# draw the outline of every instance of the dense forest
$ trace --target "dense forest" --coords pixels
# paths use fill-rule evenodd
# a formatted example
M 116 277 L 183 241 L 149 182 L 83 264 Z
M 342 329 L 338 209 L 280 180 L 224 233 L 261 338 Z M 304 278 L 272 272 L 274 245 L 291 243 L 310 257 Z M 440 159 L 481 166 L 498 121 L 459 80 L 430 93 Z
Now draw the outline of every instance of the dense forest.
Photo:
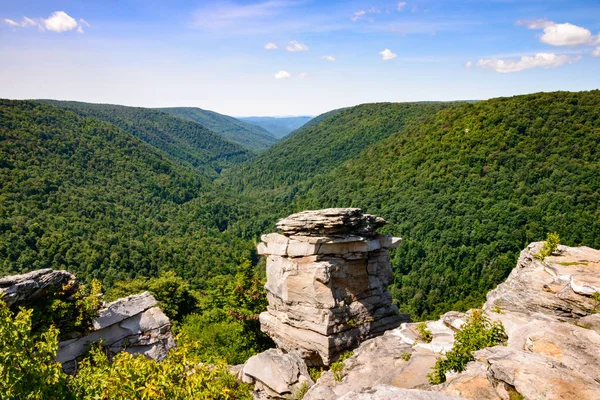
M 198 123 L 217 133 L 226 139 L 254 151 L 261 151 L 273 145 L 278 139 L 266 130 L 260 127 L 229 116 L 223 115 L 212 111 L 191 107 L 174 107 L 172 108 L 159 108 L 158 110 L 180 118 Z
M 173 270 L 199 288 L 212 276 L 233 273 L 239 263 L 252 258 L 254 250 L 251 241 L 242 238 L 253 237 L 255 232 L 246 233 L 242 227 L 231 233 L 231 225 L 249 213 L 239 201 L 213 185 L 210 180 L 194 170 L 179 166 L 164 154 L 113 125 L 57 108 L 32 102 L 1 100 L 0 107 L 0 270 L 2 276 L 42 268 L 68 269 L 85 280 L 101 279 L 108 288 L 114 281 L 143 276 L 157 276 L 161 271 Z
M 250 152 L 241 146 L 226 140 L 214 132 L 204 126 L 194 122 L 181 119 L 157 110 L 144 108 L 104 104 L 97 104 L 67 101 L 45 100 L 37 100 L 38 102 L 55 106 L 74 112 L 83 117 L 89 117 L 110 123 L 169 155 L 172 160 L 195 168 L 209 176 L 215 177 L 222 169 L 250 159 Z

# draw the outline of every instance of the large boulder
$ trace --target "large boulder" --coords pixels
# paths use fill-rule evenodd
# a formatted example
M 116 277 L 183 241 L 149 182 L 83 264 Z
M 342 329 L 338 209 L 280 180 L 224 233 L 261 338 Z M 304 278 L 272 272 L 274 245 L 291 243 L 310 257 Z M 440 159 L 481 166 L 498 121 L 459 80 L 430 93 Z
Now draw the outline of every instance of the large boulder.
M 260 315 L 261 329 L 267 333 L 279 347 L 287 351 L 297 351 L 310 365 L 328 365 L 337 359 L 341 353 L 356 346 L 362 341 L 396 327 L 402 322 L 409 320 L 408 316 L 399 314 L 386 287 L 391 282 L 392 274 L 387 249 L 398 246 L 400 239 L 377 234 L 375 229 L 386 222 L 381 218 L 361 213 L 359 209 L 341 208 L 301 212 L 281 220 L 276 224 L 283 234 L 275 233 L 264 235 L 257 249 L 260 254 L 267 256 L 267 282 L 265 286 L 267 292 L 268 310 Z
M 255 384 L 255 397 L 260 398 L 279 399 L 294 398 L 300 391 L 305 390 L 312 386 L 314 383 L 310 377 L 307 367 L 302 358 L 297 354 L 293 352 L 287 353 L 279 349 L 270 349 L 248 359 L 241 370 L 240 375 L 243 382 Z

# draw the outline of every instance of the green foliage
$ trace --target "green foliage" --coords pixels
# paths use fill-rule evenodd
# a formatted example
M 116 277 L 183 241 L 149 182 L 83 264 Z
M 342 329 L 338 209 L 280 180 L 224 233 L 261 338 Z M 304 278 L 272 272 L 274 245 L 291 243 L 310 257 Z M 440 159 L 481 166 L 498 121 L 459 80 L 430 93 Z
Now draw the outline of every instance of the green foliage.
M 70 388 L 77 399 L 175 399 L 204 399 L 208 400 L 217 399 L 227 400 L 232 399 L 251 399 L 250 386 L 239 382 L 229 372 L 226 365 L 222 364 L 212 366 L 200 364 L 187 346 L 181 346 L 170 351 L 168 357 L 159 363 L 140 355 L 135 356 L 125 352 L 118 353 L 110 363 L 99 345 L 90 351 L 90 356 L 79 363 L 78 373 L 70 383 Z
M 15 316 L 0 298 L 0 398 L 9 400 L 34 399 L 38 400 L 65 399 L 72 398 L 67 390 L 68 377 L 62 372 L 62 366 L 54 360 L 58 345 L 57 338 L 59 330 L 51 325 L 47 330 L 32 334 L 32 310 L 21 309 Z
M 266 295 L 264 289 L 264 283 L 249 262 L 245 262 L 238 266 L 234 279 L 223 276 L 216 277 L 211 280 L 200 297 L 198 314 L 192 314 L 184 319 L 181 330 L 188 339 L 197 344 L 195 351 L 203 360 L 210 361 L 222 359 L 231 364 L 239 364 L 244 362 L 251 356 L 272 346 L 272 342 L 260 329 L 258 314 L 266 309 Z
M 305 396 L 309 389 L 308 384 L 305 382 L 304 381 L 301 387 L 294 395 L 294 399 L 297 400 L 302 400 L 304 396 Z
M 344 361 L 353 356 L 355 354 L 351 351 L 347 351 L 340 356 L 338 360 L 330 365 L 330 370 L 333 374 L 335 382 L 341 382 L 344 376 L 343 370 L 345 366 Z
M 401 354 L 400 358 L 405 361 L 408 362 L 411 358 L 413 353 L 405 352 Z
M 558 247 L 560 241 L 559 234 L 555 233 L 548 233 L 547 237 L 541 249 L 535 256 L 538 260 L 543 261 L 546 257 L 551 256 L 553 252 L 555 252 Z
M 202 288 L 208 279 L 217 275 L 234 273 L 236 264 L 253 257 L 254 247 L 249 239 L 257 233 L 250 227 L 253 212 L 239 196 L 232 196 L 215 187 L 210 180 L 198 173 L 176 165 L 160 152 L 112 125 L 56 108 L 32 102 L 0 100 L 0 224 L 0 276 L 44 268 L 67 269 L 88 282 L 95 278 L 100 279 L 107 290 L 116 281 L 155 276 L 169 268 L 196 288 Z
M 562 243 L 572 246 L 583 245 L 600 248 L 600 91 L 542 93 L 463 104 L 426 107 L 421 117 L 401 116 L 400 105 L 367 105 L 350 108 L 275 146 L 248 163 L 235 168 L 245 171 L 231 181 L 244 190 L 272 192 L 275 204 L 295 199 L 279 216 L 289 211 L 330 207 L 360 207 L 366 212 L 384 217 L 390 223 L 381 231 L 403 237 L 402 245 L 390 252 L 395 281 L 390 290 L 400 310 L 411 314 L 415 320 L 434 319 L 447 310 L 465 310 L 481 305 L 488 291 L 506 278 L 514 266 L 521 250 L 549 232 L 560 232 Z M 319 132 L 326 141 L 335 133 L 356 131 L 374 141 L 366 147 L 344 149 L 337 163 L 328 161 L 332 148 L 312 135 Z M 275 170 L 274 177 L 260 175 L 254 166 Z M 300 147 L 314 152 L 313 156 L 305 155 Z M 372 131 L 389 133 L 380 137 Z
M 427 328 L 427 324 L 425 322 L 421 322 L 416 325 L 416 329 L 421 337 L 425 343 L 429 343 L 433 340 L 433 336 L 431 331 Z
M 591 297 L 595 304 L 594 305 L 591 312 L 594 314 L 598 313 L 599 312 L 600 304 L 600 292 L 594 292 Z
M 223 169 L 244 161 L 250 159 L 250 153 L 240 146 L 223 139 L 216 133 L 197 123 L 177 118 L 167 113 L 152 109 L 105 104 L 97 104 L 67 101 L 45 100 L 38 100 L 38 102 L 55 106 L 74 112 L 83 117 L 89 117 L 112 124 L 155 148 L 165 152 L 176 162 L 191 166 L 214 178 Z
M 464 371 L 467 363 L 474 360 L 474 352 L 484 348 L 506 343 L 507 337 L 503 326 L 501 322 L 492 322 L 485 316 L 481 310 L 473 310 L 471 315 L 455 335 L 453 348 L 443 356 L 437 359 L 431 373 L 427 375 L 431 384 L 439 384 L 445 382 L 446 379 L 445 374 L 450 371 L 460 372 Z
M 199 293 L 192 289 L 191 285 L 172 271 L 167 271 L 154 278 L 145 278 L 141 277 L 130 281 L 116 282 L 114 286 L 107 295 L 110 301 L 133 294 L 149 291 L 159 303 L 161 310 L 173 321 L 181 322 L 184 317 L 198 310 Z
M 321 367 L 308 367 L 309 374 L 312 380 L 315 382 L 319 379 L 324 371 L 325 370 Z
M 198 108 L 188 107 L 175 107 L 173 108 L 159 108 L 158 110 L 186 120 L 196 122 L 218 134 L 224 138 L 232 142 L 254 151 L 261 151 L 273 145 L 278 140 L 272 134 L 260 127 L 236 118 L 224 115 L 211 111 Z

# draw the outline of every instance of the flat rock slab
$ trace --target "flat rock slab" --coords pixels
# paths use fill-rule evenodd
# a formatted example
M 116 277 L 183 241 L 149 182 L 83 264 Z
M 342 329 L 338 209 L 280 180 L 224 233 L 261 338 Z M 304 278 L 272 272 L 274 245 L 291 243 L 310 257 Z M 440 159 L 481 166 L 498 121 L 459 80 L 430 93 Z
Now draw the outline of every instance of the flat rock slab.
M 93 321 L 93 326 L 95 330 L 99 330 L 131 317 L 157 305 L 157 302 L 153 296 L 148 292 L 142 293 L 122 298 L 107 304 L 99 311 L 98 315 Z
M 371 388 L 366 388 L 359 391 L 353 391 L 339 398 L 338 400 L 421 400 L 460 400 L 461 398 L 438 392 L 409 389 L 403 389 L 387 385 L 378 385 Z
M 345 234 L 357 234 L 363 236 L 369 236 L 374 234 L 377 228 L 382 227 L 386 223 L 384 219 L 370 214 L 363 214 L 360 208 L 328 208 L 330 209 L 310 210 L 294 214 L 282 219 L 277 222 L 277 229 L 288 235 L 311 236 Z
M 0 293 L 4 293 L 3 301 L 10 307 L 16 304 L 25 306 L 30 303 L 35 301 L 40 298 L 46 297 L 49 293 L 53 294 L 59 291 L 63 292 L 63 296 L 67 297 L 76 291 L 78 286 L 74 275 L 63 270 L 42 269 L 23 274 L 8 276 L 0 278 Z

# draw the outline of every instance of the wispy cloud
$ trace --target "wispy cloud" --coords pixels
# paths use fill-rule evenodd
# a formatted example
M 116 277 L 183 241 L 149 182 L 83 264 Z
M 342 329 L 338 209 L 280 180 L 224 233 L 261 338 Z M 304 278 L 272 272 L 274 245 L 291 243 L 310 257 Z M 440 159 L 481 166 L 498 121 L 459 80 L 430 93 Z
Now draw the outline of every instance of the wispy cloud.
M 308 77 L 308 73 L 304 72 L 302 72 L 298 74 L 298 79 L 304 79 Z
M 84 19 L 80 18 L 79 22 L 65 12 L 63 11 L 55 11 L 47 18 L 41 18 L 33 19 L 25 16 L 20 23 L 10 19 L 4 19 L 3 22 L 8 25 L 14 28 L 23 28 L 36 27 L 42 32 L 46 30 L 60 33 L 75 30 L 79 33 L 84 33 L 83 26 L 90 27 L 92 26 Z
M 536 20 L 523 20 L 517 21 L 517 25 L 523 25 L 530 29 L 539 30 L 543 30 L 542 34 L 539 38 L 541 42 L 555 46 L 574 46 L 587 45 L 599 43 L 600 35 L 593 36 L 591 32 L 587 29 L 570 23 L 557 23 L 547 20 L 540 19 Z
M 283 79 L 287 79 L 291 78 L 291 74 L 288 72 L 284 70 L 281 70 L 274 75 L 274 78 L 279 80 Z
M 289 52 L 308 51 L 309 47 L 305 45 L 296 41 L 290 41 L 286 47 L 286 50 Z
M 241 4 L 225 1 L 217 3 L 210 3 L 205 7 L 196 10 L 194 17 L 194 24 L 199 27 L 227 27 L 239 23 L 240 21 L 259 20 L 279 15 L 286 9 L 295 5 L 297 2 L 293 1 L 279 0 L 272 0 L 249 4 Z
M 473 64 L 472 61 L 468 61 L 465 63 L 465 67 L 469 69 L 470 68 L 471 68 Z
M 600 47 L 595 48 L 592 52 L 592 55 L 595 57 L 600 57 Z
M 269 42 L 271 43 L 267 43 L 264 47 L 265 50 L 274 50 L 278 49 L 278 47 L 275 43 Z
M 397 7 L 398 11 L 404 11 L 405 7 L 407 6 L 407 2 L 401 1 L 397 4 Z
M 382 60 L 385 61 L 391 60 L 397 57 L 397 54 L 393 53 L 390 49 L 386 49 L 378 53 L 382 56 Z
M 365 10 L 361 10 L 354 12 L 353 17 L 352 15 L 351 20 L 355 22 L 364 17 L 368 14 L 379 13 L 380 13 L 380 10 L 374 7 Z
M 552 53 L 538 53 L 534 56 L 524 56 L 517 60 L 495 58 L 491 59 L 480 59 L 477 63 L 477 67 L 492 69 L 499 73 L 512 73 L 535 68 L 551 69 L 559 67 L 565 64 L 577 62 L 581 59 L 581 56 L 559 55 Z
M 328 55 L 324 55 L 320 57 L 321 59 L 332 62 L 336 60 L 336 58 L 332 56 Z

